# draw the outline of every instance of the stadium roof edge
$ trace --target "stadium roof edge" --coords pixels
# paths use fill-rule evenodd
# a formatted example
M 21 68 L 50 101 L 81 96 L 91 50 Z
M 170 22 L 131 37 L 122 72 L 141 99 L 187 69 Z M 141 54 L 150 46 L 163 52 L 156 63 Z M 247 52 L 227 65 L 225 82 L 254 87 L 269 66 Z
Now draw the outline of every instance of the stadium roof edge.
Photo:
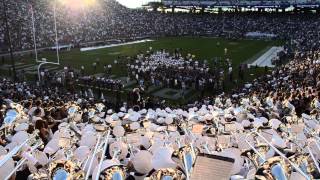
M 285 1 L 279 0 L 273 1 L 269 0 L 256 0 L 232 1 L 224 0 L 226 1 L 214 0 L 164 0 L 162 1 L 164 6 L 177 7 L 183 6 L 184 7 L 195 7 L 193 6 L 200 7 L 212 7 L 210 8 L 219 7 L 247 7 L 268 8 L 268 7 L 275 8 L 279 8 L 296 7 L 305 8 L 303 7 L 310 8 L 319 8 L 320 6 L 320 0 L 316 0 L 311 2 L 309 1 L 304 0 L 296 1 Z

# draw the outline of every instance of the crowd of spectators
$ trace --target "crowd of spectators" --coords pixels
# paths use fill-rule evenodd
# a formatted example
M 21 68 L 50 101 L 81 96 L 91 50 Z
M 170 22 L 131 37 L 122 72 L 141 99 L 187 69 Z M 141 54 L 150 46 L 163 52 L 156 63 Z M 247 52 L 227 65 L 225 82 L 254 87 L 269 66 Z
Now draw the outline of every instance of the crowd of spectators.
M 229 93 L 223 93 L 217 96 L 208 97 L 189 104 L 175 107 L 158 103 L 138 104 L 128 104 L 127 100 L 120 98 L 118 105 L 114 105 L 106 99 L 81 92 L 71 91 L 55 84 L 49 85 L 31 85 L 25 82 L 13 82 L 7 79 L 0 79 L 0 121 L 5 132 L 1 134 L 0 144 L 1 154 L 7 156 L 28 138 L 34 138 L 33 134 L 38 134 L 43 146 L 35 146 L 36 152 L 24 151 L 33 148 L 21 146 L 24 150 L 16 152 L 17 156 L 13 160 L 10 156 L 5 164 L 0 166 L 0 179 L 5 179 L 14 168 L 13 162 L 25 157 L 26 165 L 21 167 L 12 177 L 19 179 L 60 176 L 61 172 L 61 164 L 73 164 L 73 167 L 80 167 L 77 172 L 69 172 L 68 176 L 88 175 L 94 180 L 98 173 L 99 161 L 103 162 L 101 174 L 107 176 L 111 167 L 126 168 L 121 175 L 129 179 L 157 178 L 165 175 L 160 173 L 170 170 L 183 179 L 192 174 L 191 165 L 194 165 L 198 152 L 233 158 L 233 164 L 227 173 L 233 179 L 274 179 L 278 178 L 299 179 L 320 179 L 319 163 L 320 155 L 319 145 L 320 85 L 320 77 L 319 16 L 312 14 L 257 14 L 253 16 L 249 14 L 164 14 L 157 12 L 147 12 L 139 10 L 130 10 L 111 0 L 99 8 L 107 8 L 105 14 L 94 17 L 102 11 L 91 9 L 81 21 L 67 21 L 67 15 L 62 22 L 63 12 L 58 12 L 59 27 L 64 27 L 59 30 L 59 37 L 69 38 L 69 42 L 76 43 L 113 38 L 168 35 L 199 35 L 204 34 L 216 36 L 226 35 L 223 29 L 233 30 L 227 34 L 235 38 L 241 38 L 245 32 L 258 31 L 277 34 L 279 39 L 286 39 L 293 55 L 288 63 L 274 68 L 271 73 L 262 76 Z M 13 31 L 14 47 L 18 49 L 30 49 L 32 45 L 28 32 L 29 28 L 27 13 L 30 6 L 24 1 L 10 1 L 8 14 L 17 18 L 10 18 L 10 26 L 18 31 Z M 128 69 L 142 70 L 149 65 L 156 73 L 158 68 L 161 73 L 179 75 L 179 70 L 149 64 L 154 61 L 181 65 L 186 63 L 179 60 L 173 60 L 164 52 L 159 52 L 146 57 L 141 57 L 136 64 L 129 64 Z M 42 0 L 34 4 L 37 22 L 38 40 L 41 46 L 46 46 L 53 42 L 51 38 L 44 37 L 52 26 L 47 19 L 51 14 L 48 1 Z M 135 89 L 132 99 L 136 102 L 141 101 L 139 89 Z M 4 42 L 4 29 L 1 25 L 0 36 Z M 180 157 L 180 153 L 185 157 L 189 152 L 188 161 Z M 92 172 L 88 168 L 86 161 L 93 166 Z M 94 80 L 87 78 L 81 79 L 89 83 Z M 102 156 L 95 157 L 96 148 Z M 59 164 L 59 169 L 52 168 L 53 164 Z M 205 71 L 206 66 L 197 65 Z M 93 81 L 103 81 L 108 79 L 96 79 Z M 190 152 L 181 150 L 191 148 Z M 47 11 L 41 10 L 47 6 Z
M 320 51 L 309 51 L 305 52 L 297 52 L 290 62 L 273 70 L 271 74 L 260 77 L 230 94 L 223 94 L 213 97 L 208 97 L 186 106 L 173 107 L 153 104 L 151 109 L 146 106 L 128 105 L 125 99 L 121 106 L 112 106 L 105 99 L 69 92 L 58 87 L 33 87 L 25 83 L 16 83 L 2 78 L 0 85 L 1 89 L 1 109 L 0 117 L 3 127 L 13 126 L 14 130 L 12 135 L 2 136 L 1 143 L 5 149 L 10 151 L 13 143 L 20 144 L 16 137 L 21 137 L 24 132 L 35 133 L 34 129 L 38 129 L 40 137 L 45 146 L 37 151 L 43 152 L 47 158 L 53 155 L 57 159 L 47 159 L 44 163 L 34 152 L 30 157 L 23 153 L 20 158 L 25 158 L 29 161 L 36 161 L 36 164 L 26 166 L 16 174 L 16 178 L 20 178 L 24 173 L 28 174 L 29 178 L 40 176 L 49 176 L 51 172 L 43 167 L 59 162 L 78 163 L 63 158 L 59 152 L 66 153 L 71 150 L 75 153 L 74 158 L 81 158 L 77 156 L 80 146 L 86 146 L 90 149 L 94 149 L 94 142 L 88 137 L 98 137 L 99 133 L 105 132 L 107 127 L 112 128 L 112 137 L 127 136 L 110 142 L 109 148 L 115 148 L 113 143 L 125 143 L 120 146 L 120 153 L 112 156 L 113 151 L 109 151 L 109 159 L 127 167 L 124 176 L 132 178 L 145 177 L 164 168 L 180 168 L 180 163 L 166 164 L 166 158 L 170 159 L 173 151 L 178 150 L 175 144 L 176 140 L 170 140 L 170 136 L 182 141 L 180 145 L 187 147 L 189 145 L 182 142 L 186 135 L 192 139 L 192 143 L 200 152 L 233 158 L 235 162 L 230 171 L 232 178 L 244 178 L 251 179 L 256 178 L 275 177 L 271 170 L 277 164 L 285 176 L 319 178 L 319 173 L 316 167 L 320 154 L 319 150 L 316 145 L 319 133 L 320 91 Z M 251 166 L 245 158 L 255 162 L 252 158 L 252 148 L 247 143 L 259 148 L 260 139 L 253 136 L 245 141 L 241 136 L 246 136 L 253 132 L 257 132 L 284 155 L 281 158 L 279 153 L 266 154 L 263 165 Z M 279 162 L 284 156 L 289 158 L 298 165 L 303 162 L 296 160 L 303 157 L 308 159 L 307 163 L 308 171 L 287 171 L 283 168 L 291 164 Z M 77 133 L 79 140 L 73 140 L 71 144 L 65 145 L 54 144 L 65 135 L 57 135 L 66 131 Z M 133 152 L 127 152 L 131 148 L 137 148 L 138 152 L 143 151 L 150 155 L 151 159 L 141 159 L 134 161 L 127 157 L 134 157 L 138 155 Z M 138 138 L 148 137 L 147 144 L 144 140 L 138 141 L 137 145 L 126 139 L 132 137 L 134 132 L 138 132 Z M 196 125 L 201 127 L 200 135 L 195 135 L 193 131 L 199 132 L 192 128 Z M 13 118 L 11 110 L 18 111 L 21 116 Z M 0 175 L 6 176 L 13 169 L 9 169 Z M 158 144 L 158 138 L 163 138 L 164 144 Z M 145 134 L 145 132 L 154 132 L 152 136 Z M 307 151 L 306 157 L 300 153 Z M 148 170 L 142 171 L 140 165 Z M 83 169 L 77 172 L 89 172 Z M 137 93 L 137 99 L 142 98 Z M 109 165 L 102 168 L 107 170 Z M 307 155 L 312 154 L 314 159 Z M 165 155 L 168 150 L 170 155 Z M 151 125 L 145 125 L 147 121 Z M 209 140 L 213 136 L 214 141 Z M 160 159 L 165 158 L 163 163 Z M 147 166 L 148 162 L 153 165 Z M 77 110 L 72 109 L 77 106 Z
M 97 0 L 96 4 L 87 8 L 77 9 L 65 5 L 58 2 L 56 8 L 58 38 L 61 45 L 67 45 L 71 44 L 78 46 L 84 43 L 99 41 L 104 41 L 118 39 L 133 39 L 141 37 L 176 36 L 215 36 L 233 38 L 239 39 L 244 37 L 247 32 L 257 32 L 273 34 L 279 39 L 287 40 L 291 47 L 307 50 L 308 49 L 315 49 L 319 47 L 319 27 L 319 14 L 305 13 L 303 15 L 296 13 L 244 12 L 234 13 L 226 12 L 217 14 L 209 13 L 201 14 L 149 12 L 145 10 L 137 9 L 129 9 L 121 5 L 114 0 L 107 1 Z M 12 39 L 14 50 L 21 50 L 32 49 L 34 45 L 33 41 L 32 9 L 34 13 L 35 32 L 36 42 L 38 47 L 50 47 L 55 45 L 54 17 L 54 1 L 43 0 L 37 1 L 27 1 L 19 0 L 17 1 L 7 1 L 7 17 Z M 8 51 L 6 31 L 5 20 L 5 16 L 0 16 L 0 23 L 4 25 L 0 27 L 0 41 L 2 45 L 0 48 L 3 53 Z M 4 10 L 3 3 L 0 8 Z

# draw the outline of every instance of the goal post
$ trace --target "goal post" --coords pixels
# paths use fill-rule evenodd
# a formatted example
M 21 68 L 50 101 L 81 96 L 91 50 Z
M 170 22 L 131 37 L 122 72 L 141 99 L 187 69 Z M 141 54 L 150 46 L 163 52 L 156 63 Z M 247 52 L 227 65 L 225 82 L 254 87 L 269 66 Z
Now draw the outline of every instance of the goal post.
M 55 41 L 55 45 L 54 48 L 56 51 L 56 61 L 54 62 L 45 60 L 41 59 L 39 59 L 37 46 L 36 35 L 35 23 L 34 10 L 32 5 L 30 2 L 30 8 L 32 24 L 32 30 L 34 46 L 34 50 L 36 63 L 40 63 L 38 66 L 37 71 L 38 69 L 38 80 L 41 81 L 41 74 L 40 70 L 41 66 L 45 65 L 46 64 L 60 65 L 60 64 L 59 45 L 57 29 L 56 12 L 56 6 L 57 0 L 54 0 L 53 14 L 54 22 Z

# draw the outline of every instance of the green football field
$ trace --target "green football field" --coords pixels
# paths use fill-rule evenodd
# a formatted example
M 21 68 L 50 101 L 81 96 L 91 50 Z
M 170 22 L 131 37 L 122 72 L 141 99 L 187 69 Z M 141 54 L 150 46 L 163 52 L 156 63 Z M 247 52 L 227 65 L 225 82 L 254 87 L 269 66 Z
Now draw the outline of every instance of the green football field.
M 269 47 L 280 45 L 282 42 L 275 41 L 253 40 L 230 40 L 218 38 L 190 37 L 171 37 L 167 38 L 152 39 L 155 41 L 137 44 L 121 46 L 90 51 L 82 52 L 78 49 L 73 49 L 70 51 L 60 51 L 61 70 L 65 66 L 71 66 L 78 69 L 82 66 L 86 67 L 84 72 L 88 75 L 100 73 L 103 73 L 103 65 L 108 64 L 112 64 L 113 68 L 112 73 L 118 77 L 126 76 L 127 70 L 119 65 L 114 64 L 114 60 L 118 60 L 118 62 L 126 62 L 127 60 L 126 56 L 135 56 L 140 53 L 148 51 L 150 46 L 155 50 L 165 49 L 172 53 L 176 48 L 180 48 L 183 55 L 191 54 L 195 56 L 195 60 L 202 61 L 206 60 L 212 67 L 212 62 L 215 57 L 221 58 L 221 65 L 224 66 L 225 58 L 230 58 L 232 61 L 234 77 L 237 79 L 238 71 L 238 67 L 240 63 L 248 62 L 252 62 L 266 51 Z M 265 72 L 264 68 L 252 68 L 246 71 L 244 82 L 239 80 L 237 84 L 231 83 L 226 80 L 227 90 L 229 90 L 234 87 L 243 83 L 249 81 Z M 36 64 L 34 58 L 29 55 L 21 57 L 16 55 L 16 62 L 22 64 Z M 49 61 L 55 61 L 56 57 L 55 52 L 41 52 L 38 59 L 45 58 Z M 97 61 L 98 58 L 100 63 L 95 72 L 92 66 L 93 63 Z M 2 75 L 7 74 L 3 67 L 0 74 Z M 36 75 L 28 75 L 29 79 L 34 79 Z M 5 60 L 6 65 L 10 63 L 8 56 Z M 224 49 L 227 48 L 228 50 L 227 56 L 225 56 Z M 19 66 L 16 67 L 18 71 L 23 69 L 23 65 L 19 70 Z M 47 65 L 50 67 L 53 65 Z
M 79 68 L 83 65 L 89 74 L 93 72 L 92 63 L 99 59 L 101 64 L 113 64 L 114 60 L 120 57 L 120 61 L 127 59 L 123 56 L 134 56 L 139 53 L 148 51 L 150 46 L 155 50 L 165 49 L 173 53 L 176 48 L 182 49 L 182 53 L 186 55 L 189 53 L 196 56 L 195 60 L 201 61 L 206 60 L 211 64 L 213 57 L 222 57 L 224 60 L 224 49 L 228 48 L 228 56 L 232 61 L 234 67 L 237 67 L 240 63 L 248 60 L 267 48 L 277 44 L 277 42 L 271 41 L 243 40 L 234 41 L 217 38 L 206 38 L 178 37 L 176 38 L 166 38 L 154 39 L 155 41 L 131 45 L 127 45 L 116 47 L 83 52 L 80 52 L 79 49 L 75 49 L 69 52 L 61 52 L 60 55 L 62 65 L 69 65 L 76 68 Z M 44 53 L 39 56 L 41 57 L 45 57 L 49 60 L 55 60 L 55 53 Z M 118 75 L 122 74 L 122 69 L 115 69 L 114 73 Z M 100 66 L 97 71 L 102 71 L 104 66 Z

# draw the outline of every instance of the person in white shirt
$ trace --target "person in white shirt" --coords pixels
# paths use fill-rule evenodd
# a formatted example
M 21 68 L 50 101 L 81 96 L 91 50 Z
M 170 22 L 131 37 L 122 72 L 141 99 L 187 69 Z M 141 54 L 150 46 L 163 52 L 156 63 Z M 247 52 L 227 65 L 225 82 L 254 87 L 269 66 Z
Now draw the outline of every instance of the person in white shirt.
M 28 115 L 31 117 L 35 116 L 34 115 L 35 110 L 38 109 L 40 110 L 40 117 L 44 117 L 45 115 L 44 109 L 41 107 L 42 103 L 41 100 L 37 100 L 35 103 L 35 107 L 34 105 L 28 112 Z

